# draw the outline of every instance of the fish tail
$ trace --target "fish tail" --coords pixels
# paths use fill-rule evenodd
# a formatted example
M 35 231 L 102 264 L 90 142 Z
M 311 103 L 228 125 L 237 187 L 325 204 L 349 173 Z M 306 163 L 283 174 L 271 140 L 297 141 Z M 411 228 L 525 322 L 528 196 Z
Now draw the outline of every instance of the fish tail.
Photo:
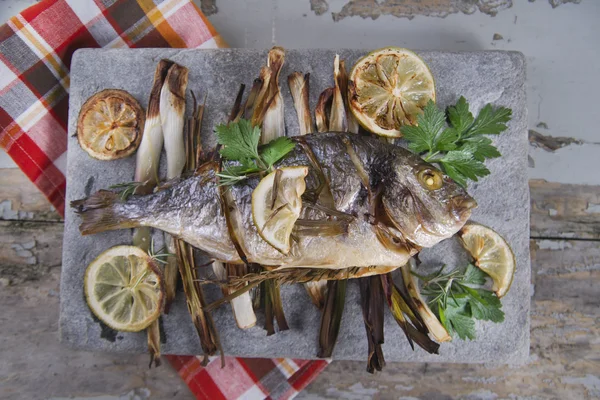
M 129 218 L 122 213 L 121 201 L 118 193 L 104 190 L 101 190 L 96 193 L 86 198 L 78 200 L 72 201 L 71 205 L 80 216 L 82 220 L 79 228 L 82 235 L 93 234 L 111 230 L 132 228 L 140 225 L 133 219 Z

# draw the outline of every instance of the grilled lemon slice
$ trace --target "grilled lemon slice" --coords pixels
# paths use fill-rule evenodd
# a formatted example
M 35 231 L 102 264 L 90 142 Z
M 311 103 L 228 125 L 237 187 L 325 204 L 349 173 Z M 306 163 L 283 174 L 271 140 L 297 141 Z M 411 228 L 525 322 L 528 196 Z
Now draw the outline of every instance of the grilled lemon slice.
M 350 108 L 355 117 L 364 128 L 378 135 L 389 137 L 401 137 L 400 128 L 405 125 L 416 125 L 417 118 L 430 99 L 435 101 L 435 86 L 433 77 L 428 67 L 423 60 L 410 50 L 394 47 L 389 47 L 374 51 L 359 60 L 352 69 L 349 79 L 353 82 L 349 87 Z
M 112 160 L 126 157 L 132 154 L 138 147 L 142 137 L 145 118 L 144 111 L 135 98 L 125 91 L 116 89 L 108 89 L 97 93 L 88 99 L 82 107 L 78 118 L 77 135 L 80 146 L 92 157 L 102 160 Z
M 143 330 L 159 317 L 163 309 L 165 294 L 162 274 L 148 254 L 138 247 L 134 246 L 115 246 L 101 253 L 88 267 L 85 274 L 84 283 L 85 294 L 88 305 L 93 313 L 108 326 L 118 331 L 135 332 Z
M 259 233 L 263 239 L 283 254 L 288 254 L 291 247 L 291 234 L 295 223 L 299 217 L 302 207 L 301 197 L 306 188 L 305 178 L 308 173 L 308 168 L 304 166 L 282 168 L 274 171 L 262 179 L 252 193 L 252 214 L 254 223 Z
M 492 288 L 499 298 L 503 297 L 509 290 L 513 280 L 515 271 L 516 264 L 514 255 L 510 247 L 503 237 L 491 229 L 481 225 L 474 224 L 470 224 L 463 227 L 459 235 L 463 245 L 475 260 L 475 265 L 482 270 L 492 278 L 493 284 Z

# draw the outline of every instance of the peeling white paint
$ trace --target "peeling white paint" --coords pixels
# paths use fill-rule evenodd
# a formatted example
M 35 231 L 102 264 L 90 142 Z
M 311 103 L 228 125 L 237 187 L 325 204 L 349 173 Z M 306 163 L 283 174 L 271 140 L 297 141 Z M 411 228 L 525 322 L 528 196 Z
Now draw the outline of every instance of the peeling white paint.
M 600 214 L 600 204 L 588 203 L 588 207 L 586 208 L 585 212 L 589 214 Z
M 14 219 L 18 219 L 18 213 L 17 211 L 12 209 L 12 201 L 8 200 L 4 200 L 0 202 L 0 219 L 4 219 L 9 220 Z
M 398 384 L 394 386 L 395 390 L 404 391 L 409 391 L 413 389 L 415 387 L 411 386 L 406 386 L 399 384 Z
M 552 209 L 552 208 L 548 210 L 548 215 L 550 216 L 554 216 L 558 215 L 558 211 L 556 209 Z
M 9 220 L 23 220 L 28 219 L 30 220 L 34 218 L 34 213 L 30 211 L 13 210 L 13 205 L 11 200 L 4 200 L 0 201 L 0 219 Z
M 33 219 L 34 213 L 30 211 L 19 211 L 18 214 L 20 220 L 27 219 Z

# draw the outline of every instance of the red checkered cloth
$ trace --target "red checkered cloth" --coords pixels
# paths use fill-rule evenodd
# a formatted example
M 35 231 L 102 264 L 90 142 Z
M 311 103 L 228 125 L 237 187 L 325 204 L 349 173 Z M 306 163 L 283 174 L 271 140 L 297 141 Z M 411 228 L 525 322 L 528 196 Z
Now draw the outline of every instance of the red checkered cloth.
M 170 362 L 194 393 L 198 399 L 222 400 L 227 399 L 291 399 L 310 383 L 328 365 L 328 361 L 322 360 L 302 360 L 285 358 L 275 359 L 241 358 L 226 357 L 226 365 L 223 369 L 219 358 L 212 359 L 206 367 L 202 367 L 200 363 L 202 357 L 176 356 L 170 356 Z
M 47 197 L 60 214 L 64 216 L 68 102 L 70 61 L 74 51 L 83 47 L 107 47 L 111 48 L 140 47 L 214 48 L 226 45 L 203 14 L 188 0 L 44 0 L 13 17 L 0 28 L 0 145 L 31 180 Z M 228 358 L 226 367 L 222 370 L 218 358 L 203 368 L 196 356 L 167 356 L 198 399 L 270 398 L 291 399 L 326 367 L 328 361 L 314 361 L 283 359 L 254 359 Z

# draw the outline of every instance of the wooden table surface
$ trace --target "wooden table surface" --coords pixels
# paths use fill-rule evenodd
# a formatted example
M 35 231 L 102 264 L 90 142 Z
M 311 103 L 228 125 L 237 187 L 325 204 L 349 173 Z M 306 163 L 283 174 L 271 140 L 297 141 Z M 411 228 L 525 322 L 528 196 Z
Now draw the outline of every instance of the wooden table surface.
M 551 183 L 535 180 L 530 182 L 531 196 L 532 321 L 530 363 L 522 367 L 483 365 L 415 363 L 389 363 L 381 374 L 368 375 L 362 362 L 334 362 L 301 394 L 299 398 L 420 398 L 424 399 L 507 398 L 514 396 L 566 399 L 592 398 L 600 396 L 600 382 L 597 377 L 600 366 L 600 335 L 598 286 L 600 282 L 600 187 Z M 168 366 L 148 371 L 146 356 L 128 356 L 79 352 L 62 347 L 58 342 L 58 286 L 60 270 L 63 221 L 44 198 L 18 169 L 0 169 L 1 216 L 0 225 L 0 292 L 0 352 L 4 361 L 0 364 L 0 380 L 4 395 L 24 390 L 39 394 L 43 387 L 51 395 L 88 395 L 125 393 L 143 386 L 152 393 L 152 398 L 190 398 L 187 389 Z M 56 383 L 56 375 L 73 377 Z M 82 381 L 92 382 L 81 386 Z

